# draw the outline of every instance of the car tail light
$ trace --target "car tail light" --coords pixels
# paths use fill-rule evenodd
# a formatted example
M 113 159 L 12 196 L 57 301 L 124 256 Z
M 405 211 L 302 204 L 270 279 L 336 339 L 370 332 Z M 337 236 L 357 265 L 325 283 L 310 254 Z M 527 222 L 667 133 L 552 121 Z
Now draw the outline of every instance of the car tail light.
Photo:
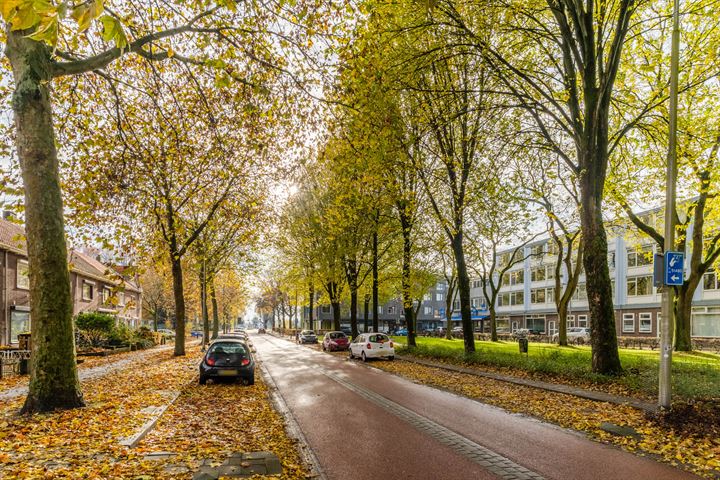
M 210 357 L 209 356 L 206 360 L 206 363 L 211 366 L 214 366 L 216 362 L 214 358 Z
M 372 349 L 371 343 L 367 343 L 366 348 L 368 349 Z
M 392 348 L 394 348 L 394 345 L 392 341 L 389 342 L 389 347 Z
M 241 364 L 242 366 L 246 366 L 250 364 L 250 360 L 246 358 L 244 358 L 243 360 L 242 358 Z

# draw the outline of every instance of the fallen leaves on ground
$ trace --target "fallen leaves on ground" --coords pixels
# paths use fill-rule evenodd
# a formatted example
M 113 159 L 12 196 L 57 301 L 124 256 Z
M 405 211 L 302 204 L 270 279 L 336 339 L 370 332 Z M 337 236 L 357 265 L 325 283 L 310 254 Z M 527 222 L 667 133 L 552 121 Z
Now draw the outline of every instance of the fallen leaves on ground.
M 218 385 L 205 388 L 195 385 L 200 354 L 199 347 L 190 347 L 186 357 L 174 357 L 169 350 L 154 352 L 142 360 L 106 375 L 82 382 L 86 408 L 28 416 L 17 415 L 25 397 L 0 402 L 0 479 L 39 478 L 105 479 L 160 478 L 190 478 L 188 469 L 165 469 L 181 461 L 188 465 L 196 465 L 220 445 L 214 440 L 221 437 L 220 431 L 208 430 L 203 426 L 228 412 L 229 422 L 243 420 L 236 417 L 246 408 L 248 415 L 259 417 L 242 428 L 224 424 L 223 450 L 244 451 L 258 449 L 275 450 L 290 473 L 286 478 L 304 478 L 305 471 L 297 455 L 288 453 L 293 442 L 285 437 L 281 419 L 274 417 L 263 384 L 244 389 L 238 385 Z M 143 449 L 130 449 L 119 444 L 120 439 L 133 435 L 151 416 L 140 411 L 148 407 L 165 405 L 168 401 L 168 391 L 184 391 L 178 400 L 182 413 L 172 407 L 165 413 L 171 415 L 171 423 L 161 422 L 157 437 L 152 437 L 167 450 L 179 453 L 179 457 L 163 460 L 144 460 L 144 452 L 155 448 L 150 439 L 143 442 Z M 168 435 L 168 424 L 176 433 Z
M 650 417 L 644 412 L 633 407 L 593 401 L 572 396 L 446 370 L 403 361 L 373 363 L 374 367 L 399 375 L 420 383 L 440 388 L 491 404 L 512 412 L 527 414 L 564 427 L 582 431 L 601 441 L 618 445 L 631 452 L 657 455 L 667 463 L 682 466 L 708 478 L 720 478 L 720 425 L 705 424 L 703 429 L 684 429 L 681 423 L 672 424 L 663 419 Z M 603 421 L 635 429 L 639 435 L 625 437 L 615 436 L 602 430 L 600 426 Z

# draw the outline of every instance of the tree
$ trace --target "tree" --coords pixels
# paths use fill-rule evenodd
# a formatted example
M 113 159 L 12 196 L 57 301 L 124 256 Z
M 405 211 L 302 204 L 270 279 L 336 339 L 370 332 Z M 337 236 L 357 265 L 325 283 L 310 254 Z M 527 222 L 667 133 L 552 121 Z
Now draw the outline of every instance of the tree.
M 172 293 L 169 287 L 170 282 L 168 278 L 168 274 L 162 262 L 158 262 L 147 267 L 140 276 L 140 285 L 143 291 L 142 298 L 143 303 L 142 307 L 145 313 L 151 317 L 153 321 L 153 330 L 157 331 L 160 318 L 162 315 L 165 319 L 169 310 L 172 306 Z
M 14 79 L 13 108 L 15 120 L 15 140 L 23 178 L 25 198 L 24 202 L 30 271 L 33 354 L 29 392 L 22 412 L 28 413 L 83 406 L 75 364 L 72 309 L 57 151 L 50 90 L 54 80 L 96 72 L 99 76 L 103 69 L 124 55 L 132 54 L 145 60 L 158 61 L 170 59 L 192 65 L 206 65 L 206 58 L 216 57 L 215 65 L 221 78 L 249 82 L 239 74 L 235 76 L 232 65 L 238 51 L 235 46 L 246 44 L 246 37 L 257 48 L 249 54 L 259 65 L 268 64 L 270 50 L 265 48 L 260 33 L 268 31 L 261 22 L 268 19 L 267 15 L 254 15 L 255 4 L 238 9 L 233 1 L 205 9 L 202 2 L 184 2 L 178 10 L 175 5 L 163 11 L 156 10 L 157 4 L 134 6 L 131 15 L 124 9 L 103 14 L 103 3 L 98 1 L 82 2 L 68 7 L 66 3 L 33 2 L 6 0 L 0 12 L 6 24 L 7 54 Z M 198 57 L 192 58 L 175 51 L 167 42 L 175 38 L 183 39 L 199 33 L 205 36 L 212 34 L 228 42 L 227 48 L 215 49 L 206 41 L 189 42 Z M 93 26 L 102 25 L 102 43 L 96 37 L 82 33 Z M 124 27 L 122 19 L 132 19 L 132 23 Z M 70 26 L 71 18 L 78 22 L 77 27 Z M 224 58 L 217 57 L 219 51 L 223 52 Z

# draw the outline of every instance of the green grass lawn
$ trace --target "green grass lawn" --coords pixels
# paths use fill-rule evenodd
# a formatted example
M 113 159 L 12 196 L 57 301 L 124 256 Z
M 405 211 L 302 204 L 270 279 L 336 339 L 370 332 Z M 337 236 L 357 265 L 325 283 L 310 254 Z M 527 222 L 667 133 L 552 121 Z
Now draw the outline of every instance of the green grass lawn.
M 528 355 L 520 354 L 517 342 L 501 342 L 475 341 L 476 353 L 469 356 L 464 355 L 463 340 L 449 340 L 438 338 L 418 337 L 418 347 L 411 352 L 417 356 L 452 361 L 511 368 L 538 374 L 543 374 L 601 384 L 615 384 L 624 387 L 632 393 L 640 393 L 650 397 L 657 393 L 659 351 L 624 349 L 620 350 L 622 364 L 627 373 L 616 378 L 591 373 L 591 352 L 589 347 L 577 346 L 561 347 L 557 345 L 540 343 L 530 343 Z M 720 398 L 720 356 L 703 352 L 683 353 L 673 352 L 673 394 L 685 398 Z M 392 337 L 397 343 L 405 344 L 408 337 Z

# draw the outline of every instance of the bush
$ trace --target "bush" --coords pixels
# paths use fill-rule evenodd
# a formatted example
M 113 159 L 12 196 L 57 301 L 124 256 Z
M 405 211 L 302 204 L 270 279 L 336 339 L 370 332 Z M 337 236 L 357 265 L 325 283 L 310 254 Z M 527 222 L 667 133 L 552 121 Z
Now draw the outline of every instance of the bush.
M 77 341 L 77 348 L 79 349 L 96 348 L 104 346 L 108 341 L 108 335 L 104 331 L 97 329 L 89 329 L 87 330 L 78 330 Z
M 119 322 L 112 330 L 109 336 L 109 344 L 116 346 L 123 345 L 127 345 L 131 343 L 133 339 L 133 331 L 125 323 Z
M 76 316 L 75 322 L 77 330 L 98 330 L 110 335 L 114 331 L 116 320 L 114 316 L 96 312 L 87 312 L 85 313 L 81 313 Z

